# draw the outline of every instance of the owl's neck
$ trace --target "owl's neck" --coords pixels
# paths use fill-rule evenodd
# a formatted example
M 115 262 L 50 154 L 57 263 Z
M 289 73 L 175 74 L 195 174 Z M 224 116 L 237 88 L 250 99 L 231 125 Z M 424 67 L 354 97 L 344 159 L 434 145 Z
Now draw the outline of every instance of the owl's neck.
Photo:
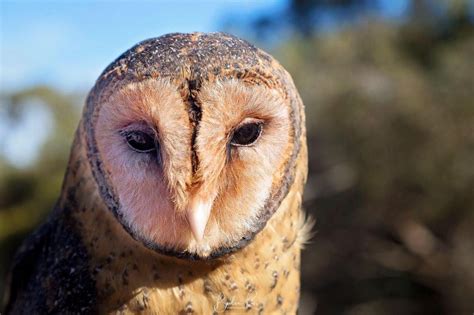
M 177 313 L 181 311 L 192 311 L 203 314 L 223 311 L 227 309 L 240 310 L 262 310 L 266 313 L 279 309 L 294 313 L 299 297 L 299 278 L 300 250 L 303 239 L 300 232 L 302 219 L 300 210 L 302 186 L 305 178 L 306 146 L 300 153 L 295 179 L 291 189 L 279 208 L 264 228 L 248 246 L 224 258 L 212 261 L 186 261 L 162 255 L 148 249 L 133 239 L 123 228 L 102 201 L 88 161 L 84 143 L 83 129 L 79 128 L 73 148 L 60 202 L 59 209 L 69 209 L 71 217 L 76 221 L 82 241 L 89 254 L 89 268 L 95 279 L 98 293 L 99 313 L 105 313 L 120 310 L 138 311 L 147 309 L 159 311 L 159 313 Z

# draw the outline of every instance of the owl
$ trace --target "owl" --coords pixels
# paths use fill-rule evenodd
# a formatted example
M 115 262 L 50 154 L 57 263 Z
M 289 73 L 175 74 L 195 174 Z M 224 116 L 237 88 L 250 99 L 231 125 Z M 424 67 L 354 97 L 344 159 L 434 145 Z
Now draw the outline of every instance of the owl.
M 291 314 L 297 311 L 300 286 L 300 254 L 310 227 L 301 209 L 302 194 L 307 172 L 307 153 L 303 104 L 290 76 L 274 58 L 243 40 L 223 33 L 174 33 L 140 42 L 120 56 L 103 71 L 90 92 L 75 136 L 60 197 L 48 220 L 28 238 L 17 253 L 12 269 L 6 308 L 6 314 L 92 314 L 217 314 L 225 312 L 259 314 L 280 313 Z

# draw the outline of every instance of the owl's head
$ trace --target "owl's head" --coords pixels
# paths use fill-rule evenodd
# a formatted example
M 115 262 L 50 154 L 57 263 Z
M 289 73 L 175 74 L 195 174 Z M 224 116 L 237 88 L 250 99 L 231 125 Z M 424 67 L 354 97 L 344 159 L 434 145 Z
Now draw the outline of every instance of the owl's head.
M 303 113 L 302 104 L 289 75 L 272 57 L 242 40 L 222 33 L 210 34 L 172 34 L 139 43 L 115 60 L 101 75 L 89 95 L 84 115 L 89 160 L 102 198 L 129 234 L 146 246 L 162 253 L 189 258 L 214 258 L 245 246 L 263 227 L 277 209 L 293 183 L 294 168 L 303 130 Z

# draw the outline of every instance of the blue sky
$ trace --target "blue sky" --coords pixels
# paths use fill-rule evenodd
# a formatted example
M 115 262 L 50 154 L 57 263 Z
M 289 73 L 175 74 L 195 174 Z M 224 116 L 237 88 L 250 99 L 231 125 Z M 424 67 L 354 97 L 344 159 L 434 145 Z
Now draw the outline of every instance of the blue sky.
M 282 8 L 287 2 L 283 0 L 257 1 L 216 1 L 66 1 L 4 1 L 0 2 L 1 69 L 0 86 L 4 89 L 14 89 L 39 83 L 50 84 L 66 90 L 86 90 L 91 87 L 95 79 L 107 65 L 124 51 L 139 41 L 171 32 L 186 32 L 199 31 L 208 32 L 221 30 L 227 16 L 251 17 L 265 11 Z

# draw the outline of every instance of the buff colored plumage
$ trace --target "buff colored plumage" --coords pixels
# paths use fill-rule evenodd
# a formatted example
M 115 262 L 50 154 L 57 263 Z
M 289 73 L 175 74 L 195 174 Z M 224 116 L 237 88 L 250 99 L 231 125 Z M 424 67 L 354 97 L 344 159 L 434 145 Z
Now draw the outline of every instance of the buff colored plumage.
M 61 196 L 50 218 L 24 243 L 15 260 L 6 313 L 17 314 L 32 313 L 169 314 L 186 313 L 205 314 L 233 312 L 293 314 L 298 308 L 300 277 L 300 252 L 310 229 L 301 210 L 302 193 L 307 171 L 307 157 L 303 105 L 289 75 L 272 57 L 241 40 L 227 34 L 169 34 L 140 43 L 121 56 L 104 71 L 89 95 L 75 138 Z M 122 137 L 137 130 L 152 135 L 157 144 L 152 154 L 132 152 Z M 258 140 L 248 145 L 232 145 L 235 134 L 242 126 L 263 126 Z

